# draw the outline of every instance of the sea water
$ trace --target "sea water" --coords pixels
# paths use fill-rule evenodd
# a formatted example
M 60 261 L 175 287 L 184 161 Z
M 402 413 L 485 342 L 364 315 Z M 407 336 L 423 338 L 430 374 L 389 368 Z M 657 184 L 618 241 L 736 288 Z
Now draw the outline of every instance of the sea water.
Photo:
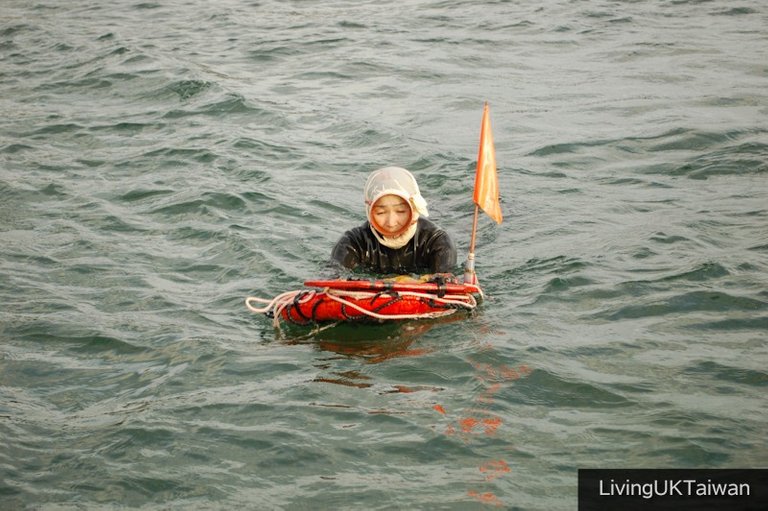
M 513 509 L 536 510 L 575 509 L 577 468 L 746 468 L 766 465 L 768 365 L 768 8 L 761 0 L 519 1 L 406 0 L 401 2 L 266 0 L 122 2 L 4 0 L 0 13 L 0 509 Z M 274 329 L 269 319 L 247 312 L 245 296 L 272 297 L 322 273 L 333 244 L 345 230 L 364 221 L 362 190 L 368 172 L 385 165 L 405 166 L 417 176 L 434 221 L 451 233 L 464 260 L 472 226 L 472 190 L 482 107 L 489 102 L 505 222 L 479 221 L 476 268 L 487 297 L 477 313 L 459 321 L 326 329 Z

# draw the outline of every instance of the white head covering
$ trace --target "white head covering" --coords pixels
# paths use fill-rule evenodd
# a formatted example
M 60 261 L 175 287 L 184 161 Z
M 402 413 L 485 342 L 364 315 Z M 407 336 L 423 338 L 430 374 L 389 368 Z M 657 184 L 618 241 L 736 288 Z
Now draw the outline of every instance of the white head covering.
M 391 248 L 399 248 L 405 245 L 415 234 L 417 221 L 420 215 L 428 218 L 427 203 L 420 193 L 418 185 L 414 177 L 408 170 L 398 167 L 386 167 L 374 171 L 368 178 L 364 190 L 364 195 L 369 223 L 374 234 L 381 243 Z M 403 198 L 411 209 L 411 225 L 401 234 L 395 237 L 383 236 L 374 229 L 371 215 L 373 205 L 382 197 L 387 195 L 395 195 Z

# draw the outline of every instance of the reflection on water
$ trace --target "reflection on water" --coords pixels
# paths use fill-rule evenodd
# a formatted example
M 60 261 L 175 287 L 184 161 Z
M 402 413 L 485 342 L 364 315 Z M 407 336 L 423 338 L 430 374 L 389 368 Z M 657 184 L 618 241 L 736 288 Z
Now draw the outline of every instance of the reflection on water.
M 429 353 L 432 348 L 411 348 L 411 345 L 423 335 L 436 327 L 468 319 L 469 315 L 461 312 L 444 317 L 435 319 L 416 321 L 380 323 L 363 322 L 355 323 L 346 323 L 342 322 L 316 326 L 312 328 L 289 325 L 283 334 L 281 341 L 286 344 L 307 344 L 315 346 L 320 350 L 332 352 L 340 355 L 362 359 L 365 363 L 376 364 L 393 358 L 406 357 L 417 357 Z
M 377 324 L 351 324 L 339 323 L 315 328 L 309 333 L 296 337 L 288 336 L 280 342 L 287 344 L 305 344 L 313 346 L 319 350 L 334 353 L 341 356 L 357 358 L 368 364 L 377 364 L 394 358 L 422 356 L 430 352 L 432 348 L 412 348 L 413 343 L 423 334 L 437 325 L 436 321 Z M 347 374 L 337 380 L 331 382 L 348 385 L 369 386 L 363 383 L 353 383 L 351 376 Z

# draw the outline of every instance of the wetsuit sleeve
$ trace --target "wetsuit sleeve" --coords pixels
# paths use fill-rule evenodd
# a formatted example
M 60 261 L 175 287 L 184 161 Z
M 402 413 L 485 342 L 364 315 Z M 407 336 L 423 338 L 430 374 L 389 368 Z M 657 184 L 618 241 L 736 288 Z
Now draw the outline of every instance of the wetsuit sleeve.
M 429 254 L 431 261 L 430 268 L 433 273 L 452 273 L 457 268 L 457 251 L 454 243 L 451 237 L 445 231 L 439 230 L 431 237 L 429 244 Z
M 362 261 L 358 245 L 355 241 L 355 237 L 353 231 L 347 231 L 338 241 L 332 250 L 330 261 L 332 266 L 340 267 L 350 269 L 354 269 L 360 265 Z

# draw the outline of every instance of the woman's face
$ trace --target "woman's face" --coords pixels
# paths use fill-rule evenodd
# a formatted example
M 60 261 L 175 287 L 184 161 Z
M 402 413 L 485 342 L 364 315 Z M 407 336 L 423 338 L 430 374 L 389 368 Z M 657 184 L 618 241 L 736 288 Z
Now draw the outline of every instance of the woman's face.
M 404 230 L 410 224 L 411 214 L 411 209 L 409 205 L 403 198 L 396 195 L 385 195 L 376 201 L 371 211 L 371 216 L 376 228 L 383 234 L 387 236 L 393 236 L 398 234 Z

